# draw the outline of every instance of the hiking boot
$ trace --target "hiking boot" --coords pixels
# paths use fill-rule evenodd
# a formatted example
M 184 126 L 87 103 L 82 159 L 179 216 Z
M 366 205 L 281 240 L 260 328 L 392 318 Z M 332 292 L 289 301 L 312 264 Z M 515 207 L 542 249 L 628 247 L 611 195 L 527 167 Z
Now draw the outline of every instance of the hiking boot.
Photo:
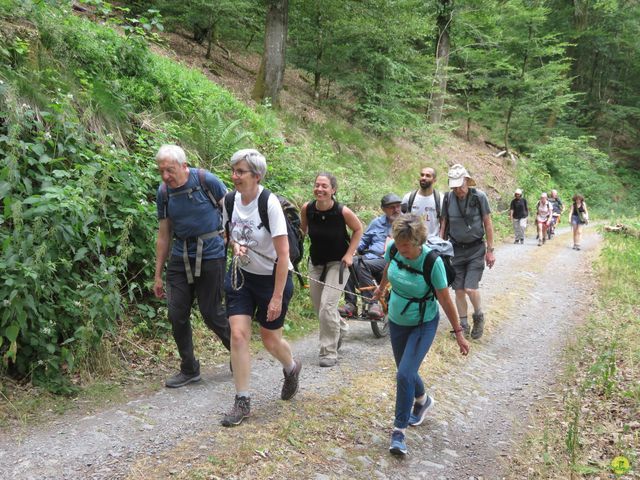
M 403 456 L 407 454 L 407 449 L 405 439 L 405 434 L 398 430 L 393 430 L 391 438 L 391 442 L 389 450 L 392 454 L 397 455 L 401 455 Z
M 322 357 L 319 361 L 319 366 L 322 367 L 332 367 L 336 365 L 337 364 L 337 360 L 336 358 Z
M 235 426 L 239 425 L 242 421 L 250 415 L 250 398 L 245 396 L 240 397 L 236 395 L 234 401 L 234 405 L 230 413 L 224 416 L 221 421 L 221 425 L 227 427 Z
M 376 302 L 371 304 L 368 311 L 368 318 L 372 319 L 373 320 L 379 320 L 383 318 L 384 318 L 384 313 L 382 308 L 380 304 Z
M 177 388 L 182 387 L 190 383 L 194 383 L 200 381 L 201 379 L 200 373 L 189 375 L 185 374 L 181 372 L 179 372 L 169 377 L 165 382 L 165 386 L 169 388 Z
M 542 245 L 542 243 L 539 239 L 537 245 L 540 246 Z
M 471 339 L 478 339 L 482 337 L 484 328 L 484 324 L 485 320 L 484 317 L 484 313 L 475 313 L 472 315 L 473 319 L 473 327 L 471 333 Z
M 418 426 L 423 422 L 427 412 L 434 406 L 435 402 L 432 397 L 427 395 L 425 403 L 421 405 L 415 401 L 414 404 L 413 409 L 409 419 L 409 425 L 414 426 Z
M 287 374 L 283 368 L 284 377 L 284 381 L 283 386 L 281 392 L 281 400 L 289 400 L 295 396 L 298 390 L 299 382 L 299 376 L 302 366 L 302 362 L 298 359 L 294 359 L 295 365 L 294 369 L 291 373 Z
M 356 316 L 357 316 L 357 308 L 354 304 L 350 303 L 346 303 L 344 306 L 338 307 L 338 311 L 340 315 L 340 316 L 344 317 L 349 318 Z

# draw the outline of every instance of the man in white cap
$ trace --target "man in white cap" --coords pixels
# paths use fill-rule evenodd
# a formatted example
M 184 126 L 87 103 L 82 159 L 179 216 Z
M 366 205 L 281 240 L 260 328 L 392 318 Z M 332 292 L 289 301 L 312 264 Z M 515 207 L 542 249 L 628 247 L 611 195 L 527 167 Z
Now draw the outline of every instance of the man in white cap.
M 434 236 L 439 235 L 440 230 L 441 210 L 442 199 L 441 198 L 441 193 L 434 189 L 437 174 L 434 168 L 430 167 L 425 167 L 420 170 L 419 185 L 419 189 L 406 193 L 403 198 L 401 207 L 403 213 L 413 213 L 422 216 L 429 236 Z
M 494 249 L 494 235 L 490 209 L 486 193 L 472 187 L 477 184 L 461 164 L 451 166 L 448 175 L 450 191 L 444 198 L 442 214 L 441 238 L 450 240 L 454 249 L 454 256 L 452 262 L 456 275 L 452 287 L 455 293 L 456 304 L 465 335 L 470 330 L 467 318 L 467 295 L 474 309 L 471 338 L 478 339 L 483 335 L 485 318 L 482 309 L 479 286 L 485 266 L 492 268 L 495 262 Z
M 527 201 L 522 195 L 522 190 L 519 188 L 514 191 L 514 198 L 510 204 L 509 217 L 512 222 L 514 230 L 515 244 L 523 244 L 526 226 L 529 213 Z

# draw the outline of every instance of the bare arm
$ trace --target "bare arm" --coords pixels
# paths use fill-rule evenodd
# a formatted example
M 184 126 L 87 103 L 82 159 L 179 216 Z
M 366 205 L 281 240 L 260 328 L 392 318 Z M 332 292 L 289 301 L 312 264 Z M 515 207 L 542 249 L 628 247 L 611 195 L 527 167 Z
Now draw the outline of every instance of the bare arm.
M 360 221 L 353 211 L 352 211 L 347 207 L 343 207 L 343 214 L 346 224 L 352 232 L 348 249 L 342 259 L 348 268 L 353 262 L 353 257 L 359 245 L 363 232 L 363 228 Z
M 307 202 L 302 206 L 300 214 L 301 213 L 300 217 L 301 221 L 301 228 L 302 232 L 306 235 L 308 234 L 308 229 L 307 210 L 308 202 Z
M 489 268 L 493 267 L 495 263 L 494 246 L 494 234 L 491 215 L 486 213 L 483 218 L 483 223 L 486 234 L 486 239 L 487 245 L 485 259 L 486 264 Z
M 276 265 L 275 282 L 273 294 L 268 307 L 267 316 L 267 321 L 272 321 L 278 318 L 282 311 L 282 304 L 284 288 L 287 280 L 289 259 L 289 247 L 287 235 L 280 235 L 272 238 L 273 244 L 277 255 L 278 261 Z
M 460 324 L 457 310 L 451 298 L 448 287 L 436 290 L 436 296 L 439 302 L 448 318 L 450 323 L 453 328 L 460 351 L 461 355 L 468 355 L 470 346 L 465 338 L 463 330 Z
M 155 296 L 162 299 L 165 295 L 162 276 L 165 264 L 169 254 L 169 250 L 171 235 L 171 224 L 170 219 L 166 218 L 160 220 L 156 244 L 156 257 L 154 283 L 153 291 Z

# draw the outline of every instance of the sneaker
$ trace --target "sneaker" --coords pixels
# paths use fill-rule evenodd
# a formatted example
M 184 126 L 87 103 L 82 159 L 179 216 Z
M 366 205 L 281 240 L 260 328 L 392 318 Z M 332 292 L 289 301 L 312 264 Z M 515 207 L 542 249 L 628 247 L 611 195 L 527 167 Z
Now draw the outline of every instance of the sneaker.
M 190 383 L 194 383 L 200 381 L 201 379 L 200 373 L 189 375 L 185 374 L 181 372 L 179 372 L 169 377 L 165 382 L 165 386 L 169 388 L 177 388 L 182 387 Z
M 244 419 L 250 416 L 250 397 L 238 397 L 236 394 L 234 402 L 234 405 L 230 413 L 224 416 L 221 421 L 221 425 L 227 427 L 236 426 L 240 424 Z
M 409 421 L 409 425 L 414 426 L 418 426 L 423 422 L 427 412 L 434 406 L 435 402 L 433 398 L 427 395 L 425 403 L 422 405 L 416 402 L 414 403 L 413 410 L 410 416 Z
M 576 250 L 580 250 L 581 249 L 579 245 L 576 245 L 575 248 Z
M 298 390 L 299 382 L 299 376 L 302 366 L 302 362 L 298 359 L 294 359 L 295 363 L 295 367 L 293 371 L 288 375 L 283 368 L 284 377 L 284 381 L 283 386 L 281 392 L 281 400 L 289 400 L 295 396 Z
M 478 339 L 483 336 L 484 324 L 485 320 L 484 317 L 484 313 L 477 314 L 475 313 L 472 315 L 473 319 L 473 327 L 471 331 L 471 339 Z
M 398 430 L 393 430 L 391 438 L 391 442 L 389 450 L 392 454 L 397 455 L 401 455 L 403 456 L 407 454 L 407 449 L 405 439 L 405 434 Z
M 514 241 L 514 244 L 518 244 L 520 241 L 521 240 L 517 239 Z
M 354 304 L 350 303 L 346 303 L 344 306 L 338 307 L 338 311 L 340 315 L 340 316 L 344 317 L 349 318 L 356 316 L 357 316 L 357 308 Z
M 322 367 L 332 367 L 336 365 L 337 363 L 337 359 L 335 358 L 322 357 L 319 361 L 319 366 Z
M 369 308 L 368 315 L 369 318 L 373 320 L 379 320 L 383 318 L 384 318 L 384 313 L 382 308 L 380 304 L 376 302 L 377 303 L 372 303 Z

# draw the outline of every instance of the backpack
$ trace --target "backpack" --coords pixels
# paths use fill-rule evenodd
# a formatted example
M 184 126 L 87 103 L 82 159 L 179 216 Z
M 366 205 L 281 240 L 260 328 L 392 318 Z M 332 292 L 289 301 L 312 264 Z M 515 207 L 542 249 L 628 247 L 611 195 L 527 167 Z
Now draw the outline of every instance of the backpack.
M 445 230 L 443 237 L 446 240 L 450 238 L 449 232 L 450 230 L 450 223 L 448 211 L 449 206 L 451 199 L 455 194 L 451 191 L 445 195 L 443 205 L 443 217 L 446 221 L 446 225 Z M 482 208 L 479 201 L 476 189 L 474 188 L 469 188 L 469 195 L 472 195 L 469 199 L 469 206 L 472 208 L 478 208 L 482 215 Z M 468 217 L 464 216 L 464 219 L 468 227 L 470 227 Z M 484 224 L 483 227 L 484 230 Z
M 437 217 L 439 220 L 441 216 L 441 207 L 440 202 L 441 200 L 439 192 L 435 190 L 433 190 L 434 199 Z M 418 190 L 414 190 L 410 195 L 408 201 L 406 205 L 406 210 L 402 213 L 410 213 L 416 197 Z
M 274 194 L 278 200 L 283 210 L 287 228 L 287 235 L 289 247 L 289 257 L 300 282 L 303 288 L 304 284 L 299 268 L 299 266 L 304 254 L 304 234 L 301 228 L 301 222 L 299 210 L 294 204 L 284 197 L 278 194 Z M 271 232 L 270 224 L 268 216 L 268 198 L 272 192 L 265 187 L 258 198 L 258 211 L 261 223 L 258 227 L 264 226 L 270 234 Z M 233 214 L 235 195 L 236 191 L 234 190 L 225 195 L 224 203 L 228 218 L 225 228 L 229 239 L 229 224 Z
M 186 194 L 190 194 L 201 189 L 204 192 L 214 208 L 220 212 L 220 205 L 211 191 L 208 187 L 205 180 L 206 170 L 200 167 L 197 171 L 198 180 L 200 185 L 189 190 Z M 168 208 L 169 196 L 166 183 L 163 182 L 160 187 L 162 198 L 162 205 L 164 218 L 168 218 Z
M 390 255 L 391 261 L 395 261 L 399 268 L 407 270 L 418 275 L 422 275 L 427 287 L 427 291 L 422 298 L 407 298 L 408 301 L 401 313 L 405 312 L 411 303 L 419 303 L 419 309 L 421 321 L 424 321 L 424 312 L 426 308 L 426 302 L 435 297 L 435 291 L 431 281 L 431 276 L 432 270 L 438 257 L 442 259 L 446 274 L 447 286 L 450 287 L 455 279 L 456 275 L 455 270 L 452 264 L 452 257 L 451 253 L 453 249 L 450 242 L 442 241 L 442 244 L 427 244 L 432 249 L 425 257 L 422 270 L 417 270 L 401 261 L 396 258 L 398 250 L 394 242 L 390 249 Z

